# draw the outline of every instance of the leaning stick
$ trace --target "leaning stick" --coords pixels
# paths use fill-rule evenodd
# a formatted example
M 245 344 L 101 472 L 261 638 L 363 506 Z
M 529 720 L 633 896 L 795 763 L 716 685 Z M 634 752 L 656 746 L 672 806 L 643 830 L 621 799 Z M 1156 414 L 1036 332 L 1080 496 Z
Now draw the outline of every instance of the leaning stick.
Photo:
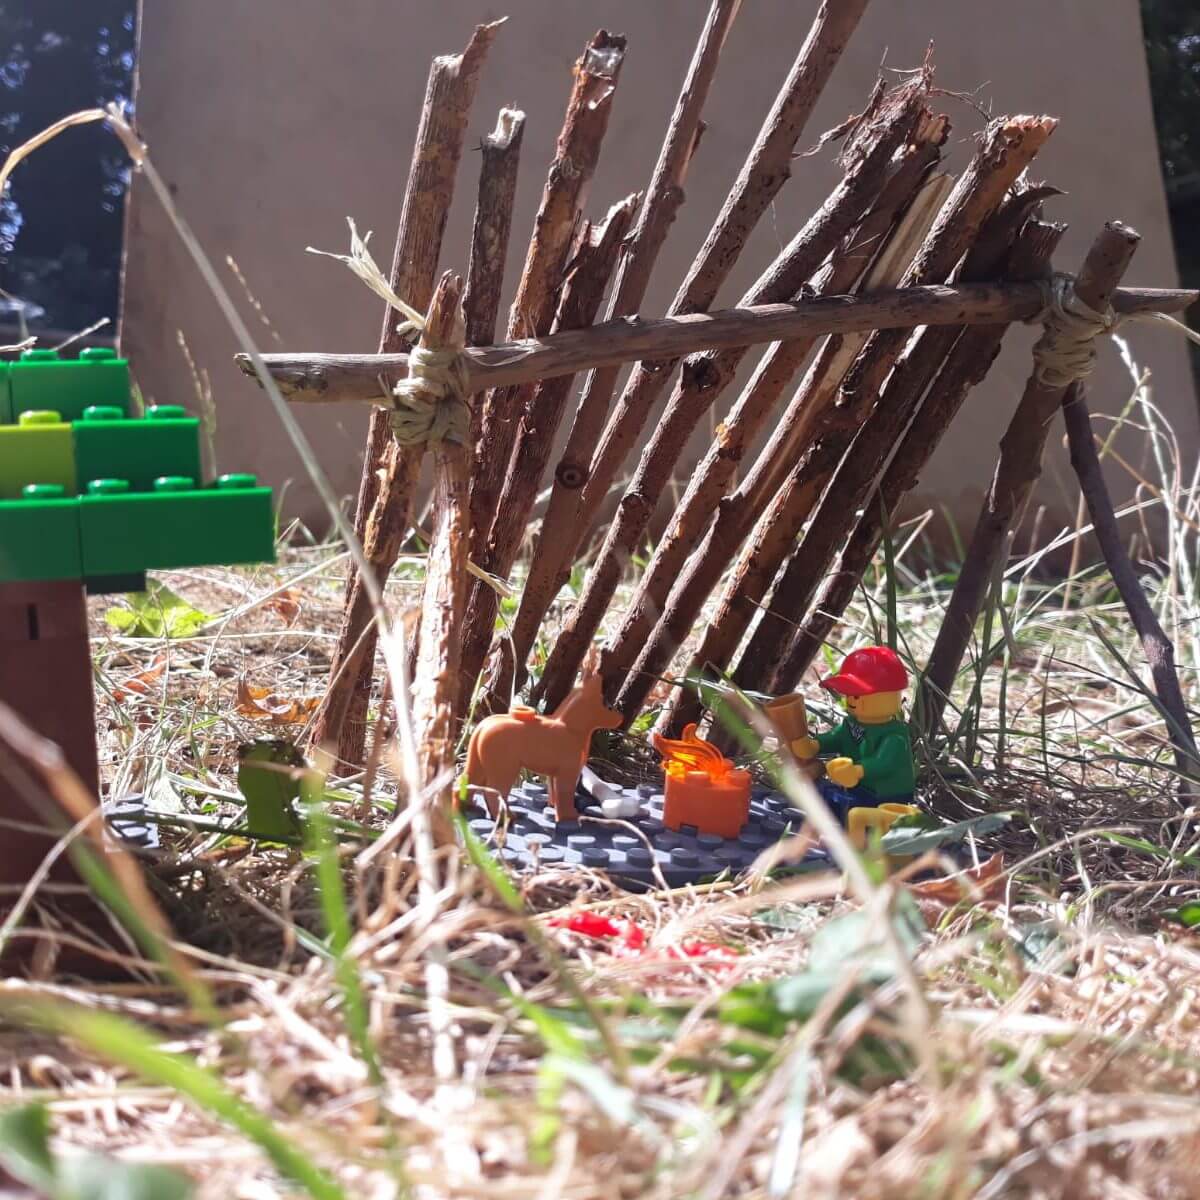
M 1173 644 L 1162 628 L 1141 586 L 1120 534 L 1116 516 L 1103 474 L 1087 405 L 1085 385 L 1081 379 L 1069 388 L 1062 405 L 1071 462 L 1077 475 L 1105 561 L 1139 637 L 1151 671 L 1155 691 L 1173 749 L 1180 780 L 1181 801 L 1193 804 L 1200 789 L 1200 762 L 1190 719 L 1177 675 Z
M 800 339 L 771 346 L 697 471 L 638 585 L 621 628 L 601 657 L 601 671 L 611 688 L 613 680 L 625 679 L 616 703 L 628 721 L 637 714 L 648 693 L 692 628 L 702 605 L 738 545 L 771 497 L 765 493 L 756 511 L 744 491 L 782 451 L 789 430 L 800 423 L 800 406 L 790 404 L 742 488 L 726 499 L 725 491 L 744 454 L 816 339 Z M 840 248 L 818 291 L 837 291 L 850 286 L 869 267 L 867 290 L 879 264 L 910 226 L 910 214 L 918 214 L 918 243 L 929 226 L 919 220 L 922 203 L 914 198 L 923 177 L 939 157 L 945 123 L 939 121 L 930 140 L 912 142 L 905 150 L 873 209 Z
M 501 22 L 478 26 L 462 55 L 436 57 L 431 67 L 400 220 L 391 274 L 392 290 L 420 312 L 429 308 L 445 223 L 450 207 L 469 114 L 483 64 Z M 335 746 L 338 760 L 353 767 L 361 763 L 365 746 L 366 718 L 376 641 L 370 602 L 358 573 L 352 569 L 348 577 L 343 618 L 332 660 L 330 683 L 311 727 L 311 744 Z M 362 542 L 366 558 L 381 581 L 386 579 L 407 533 L 411 495 L 419 472 L 420 450 L 400 448 L 392 438 L 386 412 L 372 414 L 356 509 L 355 532 Z M 403 343 L 396 326 L 396 314 L 387 308 L 380 346 L 382 354 L 395 353 Z M 377 376 L 375 399 L 389 386 Z
M 724 670 L 759 608 L 767 590 L 858 428 L 868 413 L 912 330 L 877 328 L 869 337 L 833 397 L 819 376 L 810 382 L 825 398 L 819 411 L 812 410 L 813 431 L 807 449 L 755 532 L 725 590 L 717 614 L 693 660 L 693 669 L 702 673 Z M 982 227 L 1055 126 L 1049 118 L 1018 117 L 992 122 L 976 154 L 960 177 L 903 280 L 914 285 L 946 279 L 976 239 Z M 674 723 L 695 719 L 699 712 L 699 696 L 680 692 L 665 719 Z
M 963 331 L 952 327 L 937 327 L 924 330 L 903 352 L 877 401 L 840 462 L 801 538 L 791 550 L 775 582 L 769 602 L 739 660 L 734 682 L 746 689 L 761 691 L 782 661 L 798 621 L 802 619 L 854 525 L 855 515 L 864 503 L 927 391 Z M 1004 203 L 984 227 L 961 267 L 960 279 L 976 281 L 999 275 L 1015 236 L 1031 210 L 1046 194 L 1045 190 L 1024 189 Z
M 790 303 L 767 304 L 678 317 L 618 320 L 538 338 L 464 349 L 462 356 L 468 393 L 576 374 L 598 366 L 635 362 L 655 356 L 685 357 L 690 354 L 813 336 L 914 328 L 919 325 L 984 325 L 1028 321 L 1044 311 L 1046 296 L 1044 286 L 1031 283 L 992 283 L 953 286 L 931 285 L 899 288 L 863 296 L 823 296 Z M 337 354 L 281 352 L 261 356 L 288 400 L 301 403 L 371 403 L 390 407 L 391 399 L 380 394 L 408 377 L 407 354 Z M 1154 312 L 1180 313 L 1200 298 L 1196 289 L 1120 288 L 1112 301 L 1119 318 Z M 244 374 L 252 373 L 248 356 L 239 353 L 235 360 Z
M 625 38 L 600 30 L 592 37 L 575 66 L 574 82 L 535 220 L 534 228 L 508 321 L 508 337 L 550 333 L 569 250 L 579 234 L 583 210 L 609 122 L 624 56 Z M 497 512 L 497 503 L 504 481 L 519 422 L 533 396 L 533 381 L 492 388 L 481 405 L 479 446 L 487 448 L 475 458 L 471 487 L 473 551 L 477 561 L 482 558 Z
M 519 551 L 570 392 L 572 376 L 560 376 L 538 383 L 527 411 L 523 415 L 484 557 L 485 568 L 500 577 L 508 576 Z M 589 325 L 597 313 L 641 197 L 635 193 L 612 207 L 601 225 L 586 225 L 563 286 L 554 328 L 574 328 Z M 460 716 L 491 643 L 499 599 L 494 588 L 477 580 L 472 587 L 462 637 Z M 481 446 L 477 453 L 489 454 L 488 447 Z
M 864 13 L 868 0 L 823 0 L 809 33 L 721 210 L 669 309 L 670 316 L 707 312 L 735 264 L 750 235 L 790 175 L 793 151 L 829 78 Z M 515 627 L 517 670 L 522 671 L 541 619 L 568 576 L 574 558 L 623 461 L 632 450 L 684 351 L 641 363 L 632 373 L 595 449 L 590 439 L 582 444 L 587 460 L 566 460 L 555 473 L 558 487 L 553 491 Z M 665 168 L 669 152 L 676 169 L 682 169 L 694 148 L 700 110 L 715 66 L 720 41 L 735 13 L 729 8 L 723 14 L 725 30 L 710 26 L 703 43 L 709 49 L 693 89 L 686 83 L 659 165 Z M 606 375 L 589 387 L 583 412 L 598 414 L 611 395 L 614 377 Z M 630 282 L 629 301 L 641 298 L 658 248 L 649 246 Z M 623 358 L 589 365 L 610 369 L 630 360 Z
M 868 0 L 823 0 L 812 27 L 730 193 L 672 303 L 671 316 L 708 312 L 753 231 L 790 175 L 795 146 L 865 10 Z M 662 393 L 681 354 L 652 358 L 646 354 L 631 376 L 593 458 L 582 496 L 582 518 L 575 523 L 581 530 L 587 527 L 622 463 L 637 442 L 651 409 Z
M 469 483 L 470 477 L 470 447 L 444 438 L 431 447 L 433 466 L 433 525 L 422 597 L 412 695 L 413 723 L 422 783 L 428 793 L 424 799 L 435 815 L 432 825 L 434 840 L 442 844 L 454 837 L 448 818 L 454 776 L 456 698 L 459 684 L 460 636 L 466 606 L 470 533 Z M 461 344 L 465 323 L 462 308 L 462 279 L 446 272 L 434 293 L 420 345 L 435 352 L 450 344 Z
M 796 686 L 855 593 L 881 542 L 887 521 L 896 513 L 903 498 L 917 485 L 918 479 L 970 390 L 982 382 L 999 352 L 1008 325 L 973 327 L 965 332 L 946 361 L 889 464 L 876 496 L 869 500 L 812 613 L 797 632 L 766 690 L 782 695 Z M 1018 236 L 1003 272 L 1009 279 L 1038 279 L 1048 274 L 1052 255 L 1066 227 L 1031 219 Z
M 608 316 L 611 320 L 636 314 L 641 307 L 661 247 L 685 197 L 684 183 L 703 128 L 701 116 L 727 35 L 740 7 L 741 0 L 714 0 L 689 66 L 625 257 L 620 267 Z M 598 366 L 586 378 L 567 442 L 554 474 L 551 492 L 510 636 L 518 681 L 523 683 L 525 665 L 544 616 L 561 587 L 579 543 L 581 490 L 588 477 L 588 467 L 606 421 L 621 363 Z
M 688 358 L 665 412 L 648 443 L 582 591 L 548 659 L 538 691 L 552 708 L 565 697 L 618 585 L 621 574 L 646 530 L 652 513 L 694 428 L 732 379 L 746 351 L 741 347 Z M 747 305 L 784 300 L 797 293 L 868 210 L 885 180 L 893 156 L 912 134 L 924 109 L 925 89 L 923 81 L 913 81 L 875 105 L 843 156 L 847 173 L 822 206 L 742 299 Z
M 500 110 L 495 130 L 482 140 L 479 184 L 472 230 L 470 256 L 463 300 L 466 323 L 466 346 L 488 345 L 494 341 L 503 285 L 526 116 L 521 110 L 505 107 Z
M 927 735 L 936 730 L 1010 532 L 1040 474 L 1042 458 L 1050 427 L 1066 393 L 1066 384 L 1044 381 L 1040 368 L 1034 368 L 1000 445 L 999 459 L 920 686 L 920 714 Z M 1074 287 L 1079 298 L 1094 310 L 1104 312 L 1136 248 L 1138 235 L 1119 223 L 1109 223 L 1093 242 Z

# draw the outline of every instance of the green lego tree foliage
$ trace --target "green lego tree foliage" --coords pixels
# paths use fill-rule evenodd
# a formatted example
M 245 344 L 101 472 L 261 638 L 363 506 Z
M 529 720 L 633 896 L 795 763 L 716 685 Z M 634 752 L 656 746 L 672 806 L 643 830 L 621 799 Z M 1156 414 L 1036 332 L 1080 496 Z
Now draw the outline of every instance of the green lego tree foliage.
M 145 570 L 274 561 L 274 517 L 269 489 L 258 487 L 253 475 L 227 475 L 206 486 L 202 479 L 198 421 L 178 406 L 158 406 L 139 417 L 131 417 L 128 365 L 109 351 L 85 351 L 78 361 L 63 360 L 53 351 L 30 351 L 0 371 L 0 582 L 80 578 L 94 594 L 140 584 Z

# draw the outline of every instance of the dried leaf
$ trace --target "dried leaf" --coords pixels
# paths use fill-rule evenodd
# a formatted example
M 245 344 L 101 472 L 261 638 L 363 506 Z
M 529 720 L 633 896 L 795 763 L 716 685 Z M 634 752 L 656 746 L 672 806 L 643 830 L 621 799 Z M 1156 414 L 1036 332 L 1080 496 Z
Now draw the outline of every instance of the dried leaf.
M 1002 897 L 1007 881 L 1004 871 L 1004 861 L 1002 853 L 996 852 L 984 863 L 947 877 L 919 882 L 909 885 L 911 891 L 919 901 L 950 908 L 963 901 L 978 902 L 996 901 Z
M 244 678 L 238 681 L 237 698 L 237 711 L 239 715 L 250 718 L 269 721 L 274 724 L 291 724 L 304 722 L 319 704 L 319 697 L 287 697 L 276 694 L 268 687 L 249 684 Z
M 165 652 L 158 654 L 148 667 L 124 681 L 121 685 L 113 690 L 113 698 L 118 701 L 130 699 L 136 696 L 145 696 L 150 694 L 164 674 L 168 664 L 168 656 Z
M 286 626 L 292 626 L 298 618 L 302 609 L 302 600 L 301 593 L 295 589 L 287 589 L 268 598 L 262 605 L 263 609 L 279 616 Z

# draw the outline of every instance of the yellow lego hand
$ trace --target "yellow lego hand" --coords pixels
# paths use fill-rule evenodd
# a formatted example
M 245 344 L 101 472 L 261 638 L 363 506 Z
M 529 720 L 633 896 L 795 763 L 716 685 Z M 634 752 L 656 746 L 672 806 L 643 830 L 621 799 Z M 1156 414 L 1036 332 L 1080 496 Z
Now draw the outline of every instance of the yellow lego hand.
M 826 773 L 830 780 L 839 786 L 846 788 L 851 788 L 855 786 L 862 780 L 864 773 L 863 767 L 847 757 L 837 757 L 829 761 L 826 765 Z
M 809 737 L 803 737 L 790 742 L 790 748 L 793 754 L 802 761 L 814 759 L 818 755 L 820 747 L 816 739 Z

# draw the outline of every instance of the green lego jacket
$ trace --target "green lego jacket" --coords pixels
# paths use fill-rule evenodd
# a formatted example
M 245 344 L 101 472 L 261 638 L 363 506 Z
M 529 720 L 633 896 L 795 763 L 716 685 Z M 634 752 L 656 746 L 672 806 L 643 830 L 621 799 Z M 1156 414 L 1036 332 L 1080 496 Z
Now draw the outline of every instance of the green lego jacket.
M 848 716 L 836 729 L 816 737 L 821 753 L 847 757 L 863 767 L 864 774 L 859 786 L 883 800 L 912 796 L 915 786 L 915 777 L 909 732 L 906 723 L 898 719 L 879 724 L 862 724 Z

